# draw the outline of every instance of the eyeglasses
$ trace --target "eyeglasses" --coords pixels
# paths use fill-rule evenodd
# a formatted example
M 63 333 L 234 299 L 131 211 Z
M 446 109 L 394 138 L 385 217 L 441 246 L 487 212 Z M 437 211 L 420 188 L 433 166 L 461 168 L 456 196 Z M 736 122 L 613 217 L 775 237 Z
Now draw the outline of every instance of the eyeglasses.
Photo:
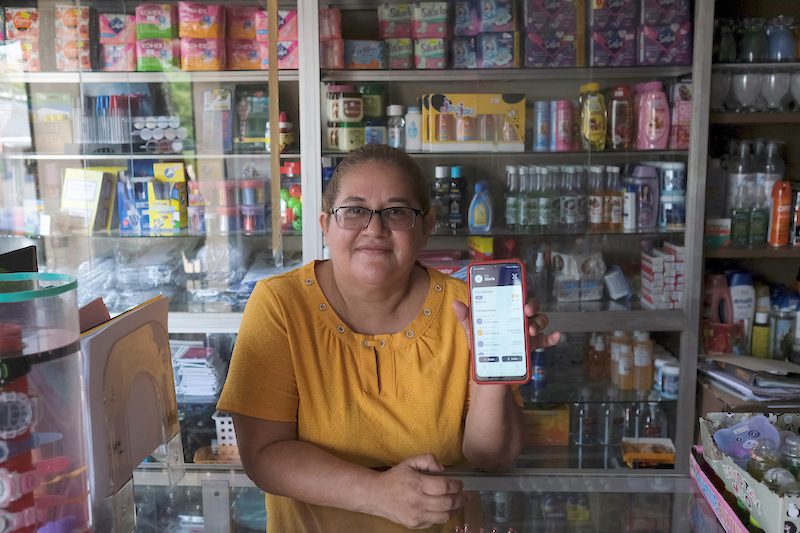
M 337 224 L 343 229 L 352 230 L 362 230 L 368 227 L 373 215 L 377 214 L 385 228 L 391 231 L 409 231 L 414 227 L 417 217 L 424 214 L 421 210 L 408 207 L 391 207 L 382 209 L 374 210 L 358 206 L 342 206 L 333 209 L 329 212 L 334 215 Z

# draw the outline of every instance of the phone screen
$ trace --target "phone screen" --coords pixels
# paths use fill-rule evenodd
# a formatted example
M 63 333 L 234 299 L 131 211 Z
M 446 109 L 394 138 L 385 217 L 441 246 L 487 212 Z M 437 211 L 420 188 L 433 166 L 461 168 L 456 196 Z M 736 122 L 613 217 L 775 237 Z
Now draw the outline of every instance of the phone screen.
M 475 373 L 478 379 L 491 380 L 515 380 L 524 379 L 527 375 L 527 343 L 524 311 L 525 299 L 523 284 L 524 273 L 519 263 L 476 264 L 470 266 L 470 289 L 473 353 L 475 364 Z

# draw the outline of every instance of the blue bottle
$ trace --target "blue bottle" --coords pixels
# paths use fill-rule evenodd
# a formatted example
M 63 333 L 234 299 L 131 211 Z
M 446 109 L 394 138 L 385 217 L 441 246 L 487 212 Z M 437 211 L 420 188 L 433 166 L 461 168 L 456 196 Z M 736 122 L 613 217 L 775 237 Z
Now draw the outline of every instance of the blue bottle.
M 492 202 L 486 182 L 481 181 L 475 184 L 475 191 L 469 207 L 468 216 L 468 224 L 470 232 L 479 234 L 488 233 L 492 230 L 493 212 Z

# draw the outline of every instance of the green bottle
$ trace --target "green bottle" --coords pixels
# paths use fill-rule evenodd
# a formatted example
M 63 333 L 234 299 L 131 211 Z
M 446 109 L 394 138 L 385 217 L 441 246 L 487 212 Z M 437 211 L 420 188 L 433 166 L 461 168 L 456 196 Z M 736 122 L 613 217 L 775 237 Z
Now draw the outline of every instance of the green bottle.
M 744 184 L 739 186 L 735 200 L 734 206 L 731 210 L 731 242 L 732 246 L 745 247 L 749 245 L 750 239 L 750 217 L 751 215 L 747 200 L 747 185 Z
M 769 210 L 765 193 L 764 188 L 757 185 L 757 193 L 753 204 L 750 211 L 749 244 L 752 247 L 766 246 L 769 224 Z

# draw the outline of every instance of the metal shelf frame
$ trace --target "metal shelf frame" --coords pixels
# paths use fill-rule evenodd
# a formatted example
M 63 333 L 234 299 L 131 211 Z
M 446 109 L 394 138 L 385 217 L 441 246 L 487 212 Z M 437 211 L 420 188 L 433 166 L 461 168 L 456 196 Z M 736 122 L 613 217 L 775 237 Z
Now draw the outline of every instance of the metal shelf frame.
M 44 84 L 115 83 L 262 83 L 267 83 L 268 71 L 198 71 L 188 72 L 177 70 L 166 72 L 97 72 L 93 71 L 79 72 L 6 72 L 0 73 L 0 84 L 13 83 Z M 282 82 L 297 82 L 299 78 L 299 70 L 281 70 L 278 79 Z

